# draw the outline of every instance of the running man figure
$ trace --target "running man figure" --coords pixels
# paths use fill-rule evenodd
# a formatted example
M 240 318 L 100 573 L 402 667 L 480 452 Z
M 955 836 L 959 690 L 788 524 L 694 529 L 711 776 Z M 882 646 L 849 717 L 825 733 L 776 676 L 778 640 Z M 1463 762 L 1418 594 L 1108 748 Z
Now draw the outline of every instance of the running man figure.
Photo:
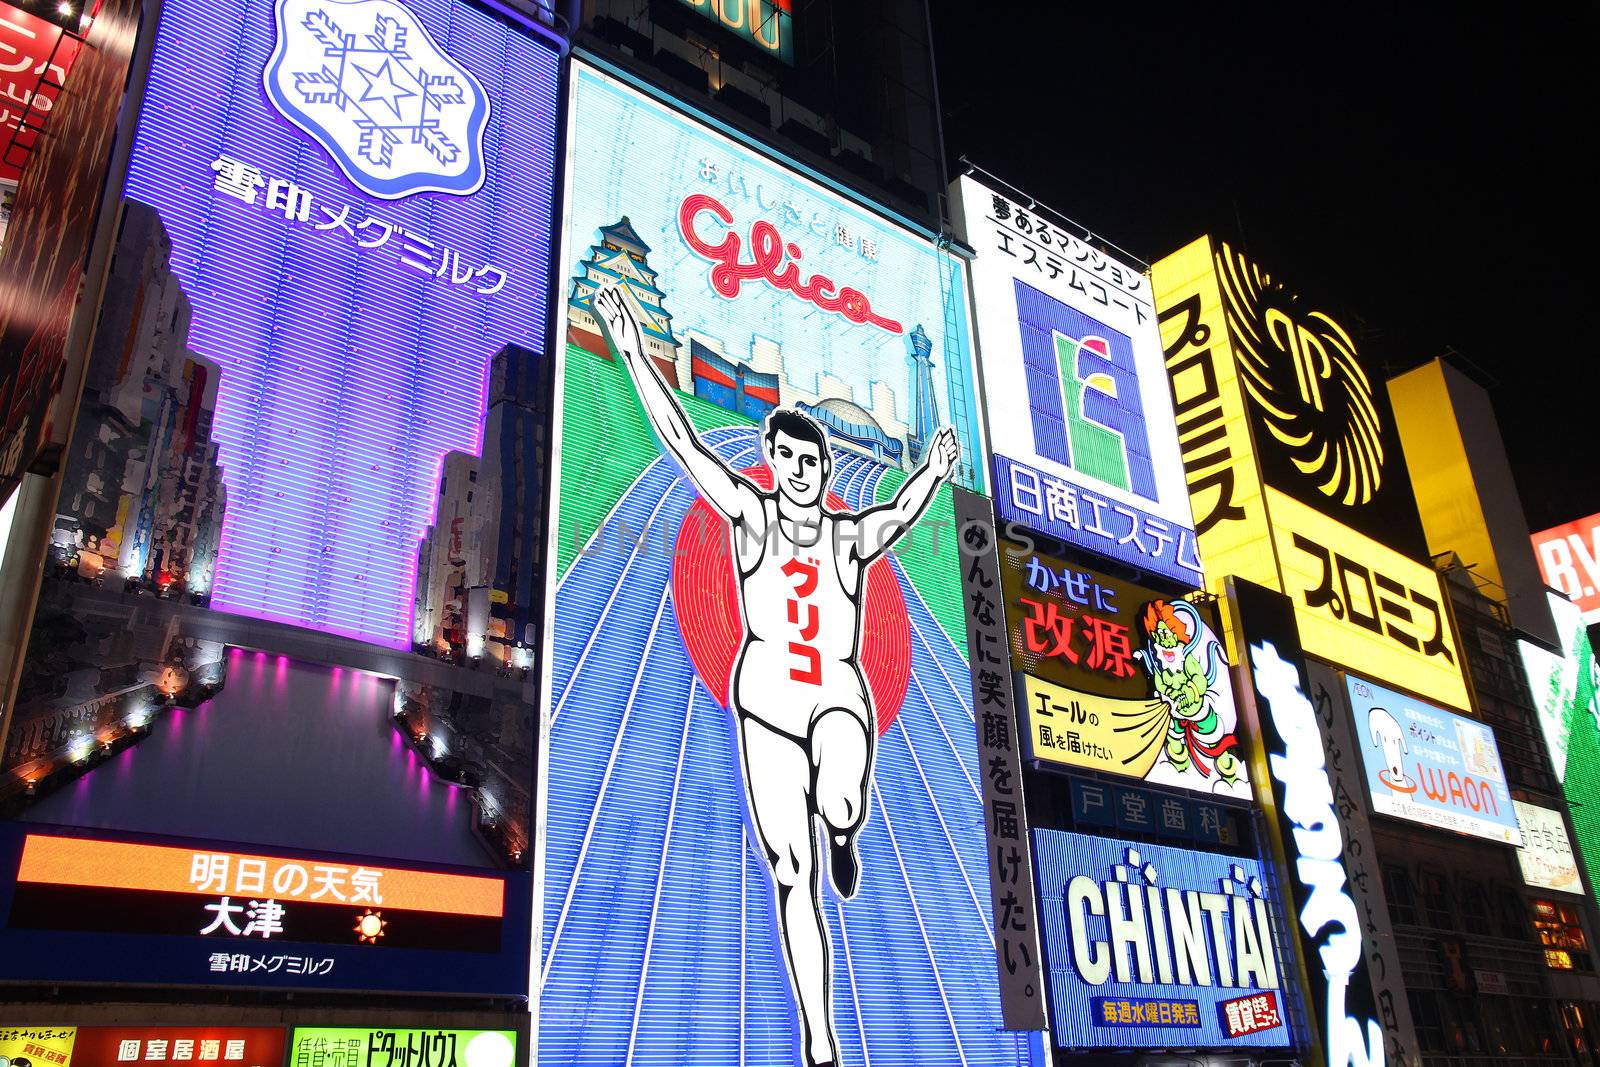
M 644 352 L 637 317 L 619 287 L 602 285 L 592 300 L 608 342 L 630 375 L 655 432 L 700 494 L 731 525 L 745 638 L 733 668 L 730 694 L 737 714 L 746 792 L 756 831 L 773 874 L 782 940 L 798 1007 L 805 1064 L 814 1067 L 839 1063 L 832 1013 L 830 948 L 821 905 L 818 820 L 829 848 L 831 881 L 842 898 L 854 896 L 860 876 L 856 839 L 866 820 L 877 733 L 875 710 L 859 662 L 866 569 L 919 519 L 956 464 L 959 444 L 948 426 L 936 434 L 923 465 L 888 502 L 856 513 L 830 511 L 822 506 L 833 469 L 825 431 L 814 419 L 793 410 L 775 410 L 766 419 L 761 445 L 776 488 L 765 491 L 730 467 L 698 438 L 670 388 Z

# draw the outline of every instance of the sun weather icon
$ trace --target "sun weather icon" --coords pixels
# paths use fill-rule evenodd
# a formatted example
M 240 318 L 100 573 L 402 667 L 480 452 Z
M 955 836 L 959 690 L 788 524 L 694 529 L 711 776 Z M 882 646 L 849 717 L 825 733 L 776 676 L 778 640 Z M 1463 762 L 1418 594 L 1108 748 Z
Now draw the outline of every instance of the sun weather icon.
M 278 0 L 277 41 L 263 76 L 267 95 L 279 112 L 322 146 L 354 184 L 371 195 L 389 200 L 428 191 L 467 195 L 477 190 L 485 180 L 482 141 L 489 112 L 487 93 L 471 72 L 440 49 L 414 14 L 393 0 Z
M 381 912 L 376 912 L 369 908 L 359 917 L 353 930 L 358 936 L 356 940 L 360 943 L 376 944 L 383 935 L 388 924 L 382 917 Z

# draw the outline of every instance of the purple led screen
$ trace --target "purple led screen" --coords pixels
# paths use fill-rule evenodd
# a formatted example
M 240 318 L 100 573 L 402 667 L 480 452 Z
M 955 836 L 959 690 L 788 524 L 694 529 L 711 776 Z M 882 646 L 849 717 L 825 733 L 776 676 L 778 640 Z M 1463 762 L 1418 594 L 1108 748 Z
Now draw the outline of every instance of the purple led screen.
M 478 452 L 489 357 L 509 342 L 544 353 L 559 57 L 539 40 L 459 1 L 409 0 L 404 4 L 437 48 L 407 29 L 389 0 L 318 4 L 304 0 L 166 0 L 125 195 L 157 209 L 172 244 L 171 264 L 194 308 L 188 347 L 221 368 L 213 427 L 227 500 L 211 591 L 213 607 L 396 646 L 407 646 L 419 540 L 432 517 L 442 457 L 450 450 Z M 400 118 L 418 86 L 401 68 L 470 71 L 442 91 L 486 96 L 489 114 L 481 138 L 484 184 L 469 196 L 430 192 L 379 200 L 354 186 L 318 141 L 284 118 L 269 99 L 264 80 L 277 36 L 279 8 L 303 40 L 313 19 L 330 18 L 362 43 L 362 56 L 290 54 L 284 78 L 326 70 L 361 78 L 325 95 L 320 114 L 341 122 L 329 105 L 367 116 L 386 106 Z M 440 153 L 479 151 L 477 142 L 446 127 L 393 139 L 395 159 L 430 137 L 455 138 Z M 316 85 L 279 81 L 291 93 Z

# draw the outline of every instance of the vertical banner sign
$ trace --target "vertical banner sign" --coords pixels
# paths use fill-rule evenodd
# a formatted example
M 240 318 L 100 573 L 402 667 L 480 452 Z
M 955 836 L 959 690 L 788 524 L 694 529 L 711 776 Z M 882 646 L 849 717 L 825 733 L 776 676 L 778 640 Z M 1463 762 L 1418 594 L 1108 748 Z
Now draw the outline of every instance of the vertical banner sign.
M 1411 1067 L 1418 1063 L 1414 1036 L 1362 796 L 1358 758 L 1348 740 L 1332 732 L 1344 716 L 1334 688 L 1322 686 L 1321 705 L 1314 704 L 1291 605 L 1282 595 L 1235 578 L 1229 584 L 1247 663 L 1239 671 L 1249 683 L 1278 821 L 1270 830 L 1285 872 L 1285 905 L 1297 920 L 1302 968 L 1308 983 L 1310 1007 L 1328 1067 L 1392 1064 Z
M 984 820 L 988 837 L 991 896 L 1004 1018 L 1008 1029 L 1039 1030 L 1045 1027 L 1042 972 L 1039 949 L 1038 918 L 1023 792 L 1021 748 L 1013 697 L 993 512 L 988 499 L 960 489 L 954 495 L 956 529 L 964 561 L 962 576 L 978 741 L 978 765 L 983 777 Z
M 964 238 L 976 251 L 973 284 L 994 459 L 995 499 L 1000 518 L 1039 530 L 1063 542 L 1193 586 L 1203 582 L 1176 437 L 1150 283 L 1144 274 L 1053 226 L 1026 206 L 963 176 L 954 186 Z
M 1235 575 L 1274 587 L 1277 583 L 1261 480 L 1212 258 L 1210 238 L 1201 237 L 1153 266 L 1152 277 L 1160 305 L 1159 322 L 1182 459 L 1197 535 L 1204 546 L 1214 593 L 1219 590 L 1222 576 Z
M 1588 875 L 1591 893 L 1600 894 L 1600 794 L 1600 662 L 1595 658 L 1589 628 L 1578 605 L 1551 591 L 1546 596 L 1560 644 L 1554 651 L 1525 640 L 1518 641 L 1520 654 L 1555 774 L 1567 799 L 1579 856 Z
M 1017 785 L 980 762 L 961 568 L 951 491 L 985 484 L 963 263 L 944 247 L 619 79 L 578 63 L 572 67 L 558 392 L 558 464 L 544 741 L 545 782 L 539 1059 L 545 1063 L 807 1063 L 886 1067 L 946 1063 L 1006 1067 L 1028 1062 L 1031 1034 L 1006 1030 L 995 969 L 995 916 L 984 888 L 991 864 L 984 789 Z M 1022 857 L 1021 821 L 1004 827 Z
M 4 247 L 0 249 L 0 503 L 9 496 L 46 446 L 62 435 L 52 423 L 52 408 L 64 381 L 67 336 L 83 277 L 139 23 L 139 0 L 103 0 L 84 44 L 75 55 L 70 84 L 51 114 L 50 136 L 34 148 L 17 190 Z M 47 460 L 43 474 L 55 472 L 54 460 Z

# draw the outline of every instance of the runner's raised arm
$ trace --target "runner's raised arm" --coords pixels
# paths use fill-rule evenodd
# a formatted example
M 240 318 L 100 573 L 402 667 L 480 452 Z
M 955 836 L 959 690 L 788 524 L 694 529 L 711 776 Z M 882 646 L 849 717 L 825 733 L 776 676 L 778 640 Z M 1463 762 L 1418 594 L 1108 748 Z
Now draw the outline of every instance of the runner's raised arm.
M 937 432 L 922 466 L 904 483 L 890 501 L 861 512 L 856 521 L 854 552 L 863 563 L 871 562 L 899 540 L 926 510 L 938 489 L 951 475 L 959 454 L 959 444 L 952 428 L 944 427 Z
M 593 301 L 601 331 L 632 379 L 647 416 L 668 452 L 675 458 L 703 498 L 731 521 L 760 525 L 762 512 L 759 499 L 753 485 L 735 473 L 699 439 L 669 386 L 643 350 L 642 337 L 637 318 L 620 288 L 607 282 L 596 291 Z

